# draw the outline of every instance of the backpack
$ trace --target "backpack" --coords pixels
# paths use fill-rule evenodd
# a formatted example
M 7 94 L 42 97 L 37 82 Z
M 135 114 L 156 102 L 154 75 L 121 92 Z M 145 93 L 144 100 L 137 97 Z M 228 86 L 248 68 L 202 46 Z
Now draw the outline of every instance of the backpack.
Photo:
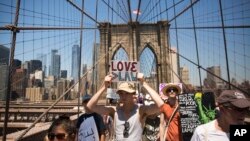
M 159 128 L 160 120 L 159 116 L 156 116 L 152 117 L 147 117 L 145 123 L 144 127 L 143 134 L 148 140 L 152 141 L 156 141 L 158 138 Z

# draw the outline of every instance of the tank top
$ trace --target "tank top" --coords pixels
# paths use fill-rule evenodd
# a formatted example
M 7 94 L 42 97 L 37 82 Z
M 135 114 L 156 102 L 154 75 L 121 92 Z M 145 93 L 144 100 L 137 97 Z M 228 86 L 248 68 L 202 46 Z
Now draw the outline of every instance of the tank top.
M 121 109 L 117 108 L 117 112 L 116 110 L 114 117 L 115 135 L 116 141 L 141 141 L 142 139 L 142 134 L 143 130 L 142 125 L 140 119 L 139 111 L 139 107 L 137 104 L 131 112 L 131 117 L 126 121 L 129 122 L 129 127 L 128 132 L 129 136 L 126 138 L 125 139 L 123 134 L 125 129 L 125 125 L 126 119 L 125 119 L 123 111 Z

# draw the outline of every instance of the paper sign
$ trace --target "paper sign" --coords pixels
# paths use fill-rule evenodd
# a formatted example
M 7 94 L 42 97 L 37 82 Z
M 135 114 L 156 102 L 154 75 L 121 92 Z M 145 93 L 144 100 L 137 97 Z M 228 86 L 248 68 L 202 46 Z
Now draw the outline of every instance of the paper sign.
M 123 81 L 137 81 L 137 74 L 139 71 L 139 64 L 138 62 L 130 61 L 132 62 L 128 61 L 111 61 L 110 67 L 110 71 L 111 73 L 114 77 L 112 81 L 114 82 Z
M 78 136 L 78 141 L 99 141 L 99 137 L 98 132 L 95 121 L 93 117 L 94 116 L 92 116 L 88 118 L 84 120 L 84 121 L 80 126 Z

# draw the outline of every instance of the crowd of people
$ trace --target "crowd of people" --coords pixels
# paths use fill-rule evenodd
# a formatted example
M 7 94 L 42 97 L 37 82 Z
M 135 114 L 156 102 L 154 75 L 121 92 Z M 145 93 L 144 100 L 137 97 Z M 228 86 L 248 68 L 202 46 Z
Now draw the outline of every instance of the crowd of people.
M 104 80 L 103 84 L 99 90 L 93 95 L 84 95 L 82 102 L 85 111 L 78 119 L 76 123 L 73 123 L 69 118 L 61 117 L 54 121 L 48 131 L 46 139 L 50 141 L 57 140 L 73 141 L 77 140 L 82 141 L 113 141 L 111 140 L 120 141 L 144 141 L 148 140 L 169 141 L 183 141 L 181 129 L 178 95 L 181 94 L 181 89 L 178 85 L 172 84 L 166 85 L 162 90 L 163 96 L 168 98 L 166 100 L 160 95 L 145 81 L 142 73 L 138 73 L 137 77 L 140 85 L 142 87 L 147 91 L 148 96 L 147 100 L 153 101 L 152 103 L 144 104 L 138 102 L 136 95 L 136 88 L 134 84 L 129 82 L 123 82 L 119 84 L 116 92 L 120 97 L 119 102 L 115 105 L 108 106 L 98 105 L 97 103 L 103 93 L 111 86 L 113 75 L 107 75 Z M 190 141 L 205 141 L 210 140 L 229 141 L 229 128 L 231 124 L 242 125 L 250 107 L 250 102 L 246 95 L 239 91 L 235 90 L 224 90 L 217 99 L 217 105 L 219 109 L 219 114 L 215 119 L 204 124 L 199 125 L 195 130 Z M 154 126 L 145 126 L 147 121 L 156 121 L 158 116 L 158 122 L 152 122 L 158 126 L 154 128 L 154 133 L 150 133 L 146 128 L 151 128 Z M 147 136 L 151 134 L 151 138 Z

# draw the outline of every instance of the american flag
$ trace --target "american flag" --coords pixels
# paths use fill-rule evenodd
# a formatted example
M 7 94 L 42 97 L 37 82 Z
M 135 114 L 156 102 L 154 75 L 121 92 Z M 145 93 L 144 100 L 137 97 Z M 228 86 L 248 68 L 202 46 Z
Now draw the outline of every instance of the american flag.
M 141 11 L 137 10 L 133 10 L 133 14 L 136 14 L 140 15 L 141 13 Z

